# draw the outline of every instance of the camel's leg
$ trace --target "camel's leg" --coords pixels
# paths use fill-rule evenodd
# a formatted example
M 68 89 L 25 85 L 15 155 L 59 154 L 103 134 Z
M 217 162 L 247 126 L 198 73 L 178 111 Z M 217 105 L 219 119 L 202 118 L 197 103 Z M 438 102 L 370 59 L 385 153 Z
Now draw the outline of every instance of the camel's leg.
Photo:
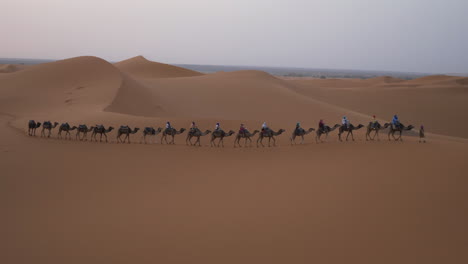
M 106 133 L 103 133 L 105 137 L 106 143 L 108 142 L 107 136 Z M 101 135 L 102 137 L 102 134 Z
M 390 137 L 391 132 L 392 133 L 391 129 L 388 134 L 388 138 L 389 142 L 391 140 Z
M 276 146 L 276 141 L 275 137 L 272 137 L 273 141 L 273 146 Z
M 302 134 L 301 139 L 302 137 L 301 144 L 304 144 L 304 135 L 303 136 Z
M 186 145 L 189 145 L 189 139 L 190 135 L 188 134 L 187 133 L 186 141 Z M 191 146 L 191 141 L 190 144 Z
M 354 136 L 352 131 L 351 130 L 352 141 L 355 141 Z

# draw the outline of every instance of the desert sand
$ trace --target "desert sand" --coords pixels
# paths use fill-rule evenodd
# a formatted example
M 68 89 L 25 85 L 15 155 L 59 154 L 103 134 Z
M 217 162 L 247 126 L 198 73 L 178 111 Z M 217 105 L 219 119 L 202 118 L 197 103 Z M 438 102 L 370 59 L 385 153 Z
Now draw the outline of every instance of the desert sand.
M 96 57 L 80 57 L 26 67 L 0 66 L 0 121 L 2 130 L 0 140 L 2 234 L 0 263 L 367 263 L 468 263 L 468 226 L 468 177 L 468 77 L 433 76 L 407 81 L 385 76 L 366 80 L 348 79 L 282 79 L 260 71 L 221 72 L 206 74 L 148 60 L 139 56 L 113 64 Z M 40 127 L 34 137 L 27 136 L 27 123 L 30 119 L 63 123 L 112 126 L 161 127 L 169 120 L 176 128 L 188 128 L 191 121 L 196 121 L 201 130 L 212 129 L 217 121 L 224 130 L 237 131 L 241 122 L 251 131 L 259 128 L 265 120 L 274 131 L 283 128 L 287 132 L 277 137 L 277 147 L 233 148 L 234 136 L 226 138 L 224 148 L 209 147 L 209 136 L 202 137 L 202 147 L 185 146 L 186 133 L 176 136 L 176 145 L 160 145 L 160 134 L 155 144 L 140 144 L 141 132 L 131 136 L 132 144 L 116 144 L 116 130 L 109 133 L 109 143 L 57 139 L 57 127 L 50 138 L 40 138 Z M 305 128 L 316 128 L 320 118 L 332 126 L 345 115 L 355 124 L 368 124 L 374 113 L 381 123 L 389 121 L 396 113 L 405 125 L 425 126 L 428 143 L 418 143 L 417 130 L 403 133 L 403 142 L 387 141 L 386 129 L 380 133 L 381 141 L 365 141 L 365 128 L 355 132 L 355 141 L 339 142 L 336 129 L 325 142 L 316 144 L 313 133 L 305 137 L 305 144 L 291 146 L 289 138 L 297 121 Z

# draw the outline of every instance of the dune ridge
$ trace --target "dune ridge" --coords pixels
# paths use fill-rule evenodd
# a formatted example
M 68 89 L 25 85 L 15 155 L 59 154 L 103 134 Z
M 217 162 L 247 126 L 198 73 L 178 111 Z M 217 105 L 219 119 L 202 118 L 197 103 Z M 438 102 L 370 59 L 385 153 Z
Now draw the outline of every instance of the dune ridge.
M 126 73 L 134 77 L 141 78 L 166 78 L 183 77 L 200 76 L 204 74 L 195 71 L 171 65 L 150 61 L 142 56 L 138 56 L 122 61 L 118 62 L 114 64 L 117 68 Z

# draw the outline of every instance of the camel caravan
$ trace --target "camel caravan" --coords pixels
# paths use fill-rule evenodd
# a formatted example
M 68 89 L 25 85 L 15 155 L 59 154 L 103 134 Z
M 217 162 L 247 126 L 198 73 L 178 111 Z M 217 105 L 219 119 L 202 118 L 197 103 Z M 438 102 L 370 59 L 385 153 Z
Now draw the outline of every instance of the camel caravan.
M 343 117 L 342 124 L 336 124 L 330 127 L 320 120 L 318 129 L 314 128 L 304 129 L 298 122 L 289 138 L 291 145 L 296 145 L 296 138 L 300 138 L 299 144 L 304 144 L 305 136 L 314 133 L 316 143 L 321 143 L 325 142 L 333 131 L 338 130 L 338 140 L 341 142 L 350 140 L 355 141 L 353 132 L 362 128 L 366 128 L 365 136 L 367 141 L 380 141 L 379 132 L 384 129 L 388 129 L 388 140 L 403 141 L 402 136 L 403 131 L 410 131 L 415 127 L 411 125 L 406 126 L 399 122 L 396 114 L 391 123 L 385 123 L 382 125 L 374 118 L 366 127 L 362 124 L 355 125 L 351 124 L 347 118 Z M 276 138 L 285 132 L 285 129 L 273 130 L 264 122 L 260 130 L 255 130 L 251 133 L 242 123 L 237 133 L 233 130 L 226 131 L 222 129 L 218 123 L 213 131 L 209 130 L 202 131 L 198 127 L 195 122 L 191 122 L 191 127 L 187 130 L 186 145 L 195 146 L 201 146 L 201 138 L 210 135 L 210 147 L 224 147 L 224 139 L 234 135 L 234 148 L 239 147 L 252 147 L 252 138 L 258 134 L 256 141 L 256 147 L 265 147 L 264 140 L 267 140 L 267 147 L 276 146 Z M 58 126 L 57 138 L 72 140 L 71 132 L 76 130 L 75 136 L 75 140 L 82 141 L 88 141 L 88 133 L 91 133 L 90 137 L 90 141 L 98 141 L 97 137 L 99 134 L 99 142 L 108 142 L 108 134 L 114 130 L 114 126 L 106 127 L 102 124 L 88 127 L 85 123 L 77 126 L 72 126 L 67 123 L 60 124 L 57 122 L 46 121 L 42 123 L 31 120 L 28 123 L 28 136 L 36 136 L 36 130 L 42 126 L 41 137 L 50 137 L 54 129 Z M 165 128 L 161 128 L 145 127 L 142 131 L 142 135 L 140 139 L 140 143 L 148 144 L 147 136 L 149 139 L 149 143 L 153 143 L 151 138 L 154 138 L 154 143 L 157 143 L 156 135 L 161 134 L 160 144 L 166 144 L 171 145 L 175 144 L 175 139 L 177 135 L 183 134 L 186 130 L 185 128 L 175 129 L 168 121 Z M 120 126 L 117 130 L 116 143 L 131 143 L 130 137 L 138 132 L 141 128 L 126 126 Z M 419 132 L 419 142 L 426 142 L 424 130 L 422 125 Z

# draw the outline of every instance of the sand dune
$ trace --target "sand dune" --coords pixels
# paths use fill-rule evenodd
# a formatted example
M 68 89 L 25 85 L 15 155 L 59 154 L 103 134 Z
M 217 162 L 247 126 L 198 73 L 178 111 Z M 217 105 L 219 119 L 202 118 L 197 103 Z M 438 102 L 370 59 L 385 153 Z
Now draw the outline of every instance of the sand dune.
M 17 114 L 18 113 L 50 112 L 68 110 L 72 111 L 78 109 L 91 108 L 98 110 L 103 108 L 111 103 L 113 98 L 122 82 L 121 73 L 111 64 L 101 59 L 94 57 L 80 57 L 54 62 L 32 66 L 24 70 L 6 75 L 0 76 L 0 97 L 3 102 L 0 107 L 1 111 Z
M 133 79 L 125 74 L 122 74 L 123 80 L 119 89 L 114 99 L 110 105 L 105 108 L 105 111 L 114 112 L 133 115 L 138 116 L 159 116 L 163 114 L 163 110 L 160 104 L 159 104 L 157 96 L 153 95 L 149 90 L 137 81 Z
M 206 75 L 136 57 L 116 64 L 94 57 L 79 57 L 30 67 L 19 71 L 0 75 L 0 163 L 2 171 L 0 190 L 4 198 L 0 200 L 4 215 L 1 263 L 259 263 L 467 263 L 466 243 L 467 201 L 468 140 L 467 127 L 468 99 L 467 78 L 434 76 L 408 82 L 385 77 L 368 80 L 331 79 L 323 80 L 283 80 L 260 71 L 220 72 Z M 26 136 L 26 123 L 30 119 L 108 126 L 161 127 L 169 120 L 176 128 L 187 127 L 194 120 L 202 130 L 212 129 L 217 121 L 226 130 L 237 130 L 242 121 L 250 130 L 258 129 L 264 120 L 274 129 L 285 128 L 288 132 L 277 137 L 278 147 L 255 148 L 242 148 L 233 148 L 233 137 L 226 138 L 224 148 L 207 147 L 209 136 L 202 137 L 202 147 L 185 146 L 186 133 L 176 136 L 176 145 L 157 144 L 139 144 L 142 134 L 131 135 L 132 144 L 116 144 L 116 130 L 109 133 L 109 144 L 84 141 L 57 139 L 57 128 L 50 139 Z M 339 142 L 336 131 L 332 132 L 325 143 L 316 144 L 312 133 L 306 136 L 304 145 L 290 146 L 289 137 L 296 122 L 301 122 L 304 128 L 315 127 L 321 117 L 329 124 L 338 123 L 344 114 L 355 124 L 368 122 L 373 113 L 384 121 L 397 112 L 404 123 L 425 124 L 429 143 L 420 144 L 406 132 L 403 142 L 387 141 L 383 130 L 382 141 L 366 142 L 363 128 L 355 133 L 356 141 Z
M 181 77 L 198 76 L 202 75 L 201 73 L 187 69 L 171 65 L 154 62 L 148 60 L 142 56 L 139 56 L 132 58 L 114 64 L 116 67 L 134 77 L 141 78 L 166 78 Z

